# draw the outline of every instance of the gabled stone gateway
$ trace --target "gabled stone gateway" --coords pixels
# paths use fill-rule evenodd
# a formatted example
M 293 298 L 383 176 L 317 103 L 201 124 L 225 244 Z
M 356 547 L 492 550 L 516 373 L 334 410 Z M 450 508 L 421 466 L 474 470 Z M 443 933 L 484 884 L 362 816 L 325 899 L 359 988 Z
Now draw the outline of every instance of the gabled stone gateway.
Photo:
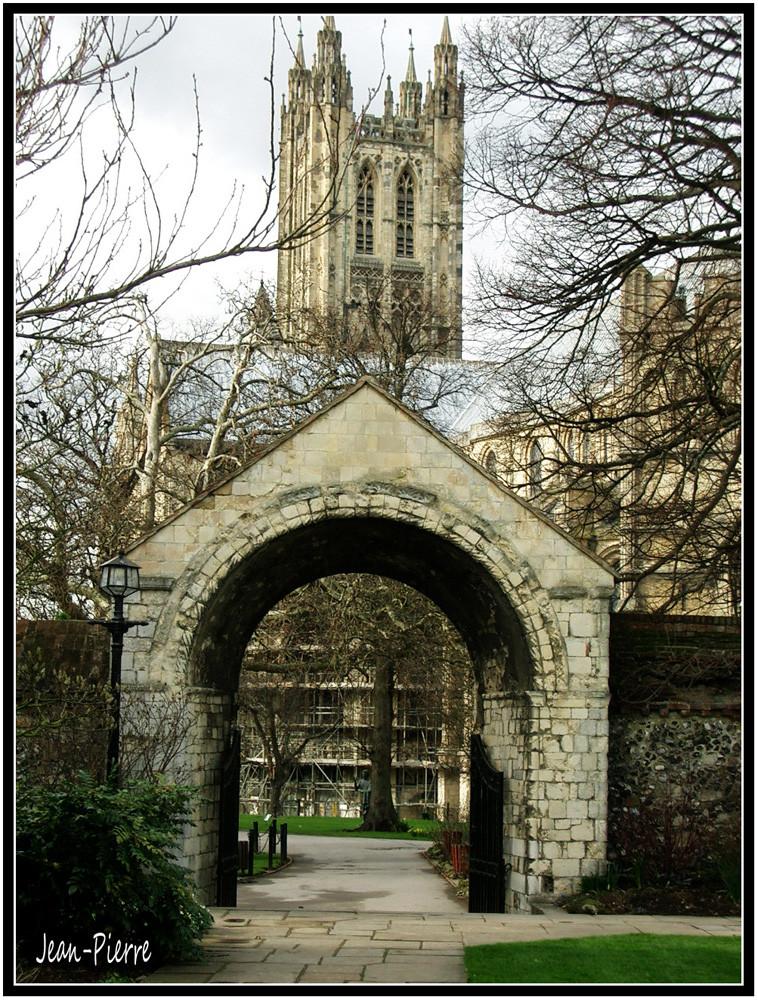
M 277 442 L 258 459 L 181 510 L 130 548 L 129 556 L 142 566 L 143 588 L 130 615 L 155 623 L 126 636 L 123 681 L 145 691 L 177 690 L 189 697 L 197 721 L 187 763 L 206 801 L 197 808 L 197 826 L 186 834 L 183 851 L 206 901 L 213 902 L 217 855 L 219 763 L 234 720 L 234 702 L 244 648 L 264 615 L 289 592 L 315 578 L 342 572 L 368 572 L 393 577 L 425 593 L 451 618 L 468 646 L 477 676 L 480 729 L 494 764 L 505 772 L 506 800 L 504 819 L 506 861 L 512 865 L 506 896 L 509 909 L 526 909 L 530 893 L 565 890 L 582 875 L 593 873 L 605 855 L 606 824 L 609 601 L 614 583 L 610 568 L 500 483 L 367 377 Z

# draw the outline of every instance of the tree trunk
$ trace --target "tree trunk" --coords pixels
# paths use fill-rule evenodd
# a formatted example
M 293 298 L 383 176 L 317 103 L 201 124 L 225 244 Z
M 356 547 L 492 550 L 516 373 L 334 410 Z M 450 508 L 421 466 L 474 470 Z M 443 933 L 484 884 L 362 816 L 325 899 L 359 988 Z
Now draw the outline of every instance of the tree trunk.
M 149 340 L 149 388 L 151 393 L 146 414 L 146 441 L 142 480 L 142 487 L 145 498 L 145 508 L 144 513 L 145 523 L 148 528 L 155 524 L 157 512 L 156 493 L 161 455 L 161 433 L 164 408 L 166 381 L 165 369 L 161 354 L 162 349 L 161 342 L 157 336 L 151 336 Z
M 279 817 L 281 810 L 281 794 L 286 780 L 282 771 L 278 768 L 276 768 L 270 782 L 270 800 L 269 811 L 273 817 Z
M 394 680 L 394 667 L 391 661 L 380 659 L 376 667 L 374 686 L 374 714 L 371 780 L 371 794 L 368 810 L 360 829 L 386 832 L 397 830 L 401 824 L 392 800 L 391 770 Z

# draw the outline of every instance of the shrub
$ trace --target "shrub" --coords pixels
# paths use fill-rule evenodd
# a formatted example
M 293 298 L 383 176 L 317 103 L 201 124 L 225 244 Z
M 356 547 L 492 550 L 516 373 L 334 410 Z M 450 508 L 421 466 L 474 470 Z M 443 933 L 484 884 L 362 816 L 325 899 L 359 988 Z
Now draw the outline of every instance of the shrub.
M 173 847 L 183 824 L 189 820 L 190 789 L 166 783 L 135 783 L 120 789 L 97 783 L 83 772 L 78 780 L 58 790 L 20 784 L 17 806 L 17 921 L 20 956 L 32 960 L 40 952 L 43 937 L 91 948 L 95 933 L 111 934 L 113 941 L 131 942 L 136 946 L 147 940 L 153 961 L 197 958 L 203 954 L 197 940 L 213 921 L 208 911 L 195 900 L 189 873 L 176 863 Z
M 640 799 L 637 805 L 615 810 L 609 818 L 609 841 L 620 864 L 632 873 L 638 889 L 647 884 L 683 882 L 695 875 L 700 875 L 708 862 L 713 840 L 713 828 L 709 812 L 697 799 L 694 792 L 694 775 L 683 775 L 675 783 L 670 779 L 660 793 Z
M 741 834 L 738 822 L 734 819 L 731 824 L 721 831 L 712 854 L 714 866 L 724 886 L 733 902 L 739 903 L 741 899 L 742 865 L 741 850 Z
M 609 861 L 605 866 L 605 871 L 582 877 L 580 884 L 580 891 L 583 893 L 615 892 L 618 888 L 621 873 L 617 864 Z

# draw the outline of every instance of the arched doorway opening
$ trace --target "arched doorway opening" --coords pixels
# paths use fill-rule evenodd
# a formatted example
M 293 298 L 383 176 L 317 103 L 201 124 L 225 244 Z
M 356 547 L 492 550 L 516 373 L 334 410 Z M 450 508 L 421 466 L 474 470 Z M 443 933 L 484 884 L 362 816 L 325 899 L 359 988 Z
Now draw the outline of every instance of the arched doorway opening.
M 290 594 L 265 617 L 246 650 L 240 678 L 238 720 L 242 735 L 241 809 L 255 815 L 344 818 L 350 828 L 378 831 L 396 829 L 402 820 L 458 819 L 467 812 L 468 752 L 476 716 L 477 693 L 470 658 L 455 628 L 434 604 L 417 591 L 392 579 L 362 573 L 325 577 Z M 358 783 L 370 779 L 362 800 Z
M 390 519 L 349 517 L 320 520 L 283 534 L 258 547 L 226 573 L 203 609 L 188 661 L 192 688 L 204 694 L 206 726 L 226 740 L 236 721 L 236 698 L 244 653 L 252 634 L 265 616 L 282 598 L 307 582 L 341 573 L 370 573 L 397 580 L 426 595 L 450 620 L 463 640 L 471 658 L 476 688 L 476 723 L 485 736 L 492 727 L 487 717 L 487 704 L 498 692 L 523 693 L 532 682 L 534 670 L 524 630 L 509 598 L 480 553 L 480 559 L 445 538 L 415 525 Z M 523 772 L 523 746 L 511 745 L 509 752 Z M 219 801 L 216 777 L 205 793 Z M 206 829 L 209 846 L 219 831 Z M 204 881 L 210 883 L 210 872 L 206 870 Z M 212 848 L 206 856 L 210 865 Z

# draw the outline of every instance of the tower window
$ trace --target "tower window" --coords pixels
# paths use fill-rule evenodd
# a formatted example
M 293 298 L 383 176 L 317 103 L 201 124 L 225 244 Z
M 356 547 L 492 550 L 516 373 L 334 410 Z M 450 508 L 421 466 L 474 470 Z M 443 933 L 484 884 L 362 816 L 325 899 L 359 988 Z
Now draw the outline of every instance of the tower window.
M 397 194 L 396 256 L 412 258 L 414 254 L 413 242 L 414 238 L 413 228 L 414 216 L 414 195 L 413 180 L 409 170 L 405 169 L 401 175 L 398 183 Z
M 356 208 L 355 253 L 360 254 L 373 254 L 374 181 L 369 166 L 364 166 L 359 176 L 358 183 L 358 191 Z

